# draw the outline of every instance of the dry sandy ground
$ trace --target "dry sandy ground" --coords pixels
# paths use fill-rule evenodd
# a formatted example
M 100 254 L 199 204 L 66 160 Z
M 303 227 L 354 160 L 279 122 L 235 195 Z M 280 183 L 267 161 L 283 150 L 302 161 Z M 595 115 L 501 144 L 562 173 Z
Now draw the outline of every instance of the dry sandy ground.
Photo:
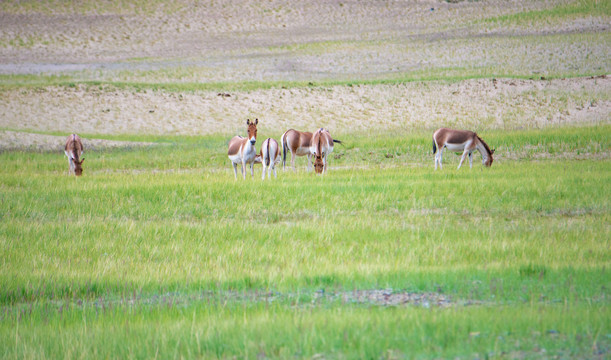
M 610 16 L 564 17 L 542 20 L 498 20 L 500 16 L 545 9 L 568 0 L 554 1 L 491 0 L 450 2 L 433 0 L 398 1 L 318 0 L 292 1 L 241 1 L 111 2 L 86 0 L 51 2 L 0 2 L 0 74 L 67 75 L 76 80 L 152 82 L 213 82 L 378 79 L 391 79 L 414 73 L 466 72 L 523 74 L 538 79 L 543 74 L 609 73 L 611 69 Z M 138 92 L 105 86 L 47 87 L 0 87 L 0 130 L 101 134 L 243 134 L 246 118 L 259 118 L 261 135 L 277 136 L 290 127 L 310 131 L 323 126 L 338 134 L 377 132 L 409 133 L 413 129 L 433 129 L 443 125 L 477 130 L 535 128 L 568 124 L 610 123 L 611 81 L 606 77 L 550 80 L 487 79 L 455 82 L 414 82 L 391 85 L 360 85 L 238 91 L 219 97 L 217 91 L 174 92 L 149 90 Z M 0 148 L 14 148 L 16 140 L 26 137 L 9 131 L 0 131 Z M 53 139 L 47 136 L 30 136 L 34 149 Z
M 604 17 L 566 23 L 547 22 L 537 27 L 517 28 L 502 24 L 489 23 L 472 26 L 473 21 L 524 11 L 548 8 L 553 4 L 570 2 L 566 0 L 543 1 L 501 0 L 449 2 L 434 0 L 397 1 L 323 0 L 288 1 L 284 0 L 251 1 L 247 0 L 148 2 L 129 1 L 117 2 L 83 0 L 79 1 L 41 2 L 3 2 L 0 6 L 0 64 L 35 63 L 109 63 L 136 58 L 206 58 L 211 51 L 225 56 L 234 52 L 245 54 L 249 49 L 319 42 L 379 41 L 423 38 L 427 39 L 458 38 L 465 36 L 500 34 L 529 31 L 543 32 L 598 31 L 610 28 Z
M 415 129 L 432 129 L 442 126 L 449 126 L 476 130 L 538 128 L 568 124 L 586 124 L 608 123 L 611 119 L 611 77 L 596 77 L 550 80 L 480 79 L 452 83 L 442 82 L 417 82 L 392 85 L 368 85 L 259 90 L 232 93 L 222 97 L 216 92 L 205 91 L 192 93 L 157 91 L 136 92 L 105 88 L 101 90 L 97 86 L 53 87 L 42 89 L 18 89 L 2 91 L 0 99 L 0 126 L 12 130 L 100 134 L 163 134 L 198 135 L 217 134 L 230 135 L 244 133 L 246 118 L 260 118 L 260 134 L 275 136 L 290 128 L 312 131 L 319 127 L 327 127 L 332 133 L 341 134 L 372 132 L 396 132 L 408 134 Z M 0 136 L 6 144 L 6 134 Z
M 22 150 L 42 152 L 53 151 L 63 153 L 66 137 L 62 136 L 58 136 L 28 133 L 4 130 L 6 131 L 0 131 L 0 151 Z M 98 139 L 89 139 L 82 139 L 85 152 L 111 148 L 122 148 L 138 146 L 146 146 L 153 145 L 152 143 L 140 142 L 117 141 Z
M 107 1 L 80 0 L 49 2 L 0 2 L 0 74 L 69 74 L 78 78 L 111 81 L 231 82 L 240 81 L 387 79 L 403 74 L 451 68 L 531 75 L 555 73 L 603 73 L 611 68 L 609 42 L 610 16 L 564 17 L 529 20 L 498 20 L 501 16 L 546 9 L 572 1 L 568 0 L 525 1 L 521 0 L 443 1 L 435 0 L 388 1 L 358 0 L 251 1 L 247 0 L 150 2 L 132 1 L 113 2 Z

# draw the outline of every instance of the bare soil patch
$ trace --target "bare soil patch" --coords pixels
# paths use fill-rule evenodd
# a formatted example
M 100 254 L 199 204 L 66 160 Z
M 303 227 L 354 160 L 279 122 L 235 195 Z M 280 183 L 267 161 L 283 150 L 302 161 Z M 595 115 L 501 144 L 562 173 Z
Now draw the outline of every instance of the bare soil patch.
M 434 1 L 290 1 L 276 0 L 261 2 L 238 0 L 207 2 L 191 1 L 136 3 L 87 1 L 69 2 L 4 2 L 0 4 L 0 74 L 65 75 L 77 81 L 75 87 L 4 87 L 0 92 L 0 128 L 25 131 L 102 134 L 158 134 L 197 135 L 242 133 L 246 118 L 260 118 L 263 136 L 277 136 L 290 127 L 310 131 L 324 126 L 334 133 L 408 132 L 413 129 L 432 129 L 442 126 L 466 128 L 477 130 L 535 128 L 560 125 L 608 123 L 611 118 L 611 82 L 607 77 L 540 80 L 546 74 L 610 73 L 611 65 L 608 43 L 611 38 L 609 16 L 603 13 L 592 16 L 552 16 L 543 21 L 518 20 L 498 21 L 504 16 L 549 10 L 572 1 Z M 193 91 L 180 92 L 120 89 L 109 86 L 78 85 L 81 80 L 120 81 L 135 83 L 202 83 L 260 81 L 341 81 L 402 78 L 405 74 L 421 74 L 425 79 L 428 73 L 451 76 L 503 74 L 532 76 L 532 80 L 488 79 L 453 82 L 434 81 L 373 85 L 336 86 L 240 91 Z M 15 148 L 10 135 L 4 134 L 2 148 Z
M 194 135 L 223 134 L 228 136 L 243 133 L 246 119 L 259 118 L 261 136 L 278 136 L 289 128 L 311 131 L 319 127 L 326 127 L 334 134 L 399 132 L 408 134 L 415 129 L 432 129 L 443 126 L 477 130 L 538 128 L 571 124 L 581 125 L 607 123 L 611 120 L 611 79 L 607 76 L 568 79 L 546 80 L 486 79 L 455 82 L 416 82 L 393 85 L 366 85 L 276 89 L 232 92 L 222 97 L 215 91 L 202 91 L 181 93 L 164 91 L 135 91 L 87 86 L 3 90 L 0 94 L 0 128 L 29 131 L 102 134 L 161 134 Z
M 313 81 L 321 80 L 386 79 L 410 73 L 455 69 L 460 72 L 479 68 L 484 73 L 535 75 L 542 73 L 560 73 L 581 74 L 609 72 L 610 19 L 608 15 L 549 17 L 544 21 L 497 21 L 499 17 L 526 12 L 544 10 L 572 3 L 568 0 L 554 1 L 489 0 L 452 2 L 435 0 L 401 1 L 343 1 L 309 0 L 296 2 L 283 0 L 259 1 L 234 0 L 205 2 L 184 0 L 173 2 L 105 2 L 86 0 L 51 3 L 25 2 L 0 2 L 0 74 L 67 74 L 83 80 L 165 82 Z
M 153 295 L 140 295 L 135 293 L 131 296 L 119 298 L 112 298 L 100 297 L 92 301 L 87 299 L 75 299 L 64 301 L 57 301 L 55 304 L 59 310 L 68 305 L 84 306 L 90 304 L 99 309 L 109 309 L 119 306 L 152 306 L 183 307 L 199 303 L 218 304 L 237 303 L 288 303 L 298 307 L 319 306 L 330 303 L 352 304 L 370 306 L 409 306 L 427 308 L 446 308 L 452 306 L 460 306 L 481 305 L 481 302 L 472 301 L 456 300 L 444 294 L 432 292 L 416 292 L 398 291 L 391 289 L 363 289 L 358 290 L 339 292 L 325 292 L 321 290 L 310 293 L 306 292 L 294 293 L 283 293 L 272 291 L 208 291 L 197 293 L 184 293 L 176 292 Z
M 377 40 L 408 35 L 417 36 L 435 34 L 464 22 L 521 11 L 549 7 L 551 2 L 509 1 L 464 2 L 453 4 L 434 0 L 373 2 L 311 0 L 298 2 L 278 0 L 255 2 L 243 0 L 230 0 L 214 2 L 178 1 L 168 4 L 155 2 L 134 4 L 127 2 L 118 4 L 93 1 L 63 2 L 54 5 L 6 3 L 0 4 L 0 62 L 17 64 L 26 62 L 41 63 L 110 63 L 137 58 L 206 58 L 208 53 L 229 55 L 233 52 L 248 53 L 249 49 L 325 41 Z
M 24 132 L 8 131 L 0 131 L 0 151 L 6 151 L 19 150 L 43 152 L 59 152 L 63 153 L 66 137 L 62 136 L 58 136 L 28 133 Z M 115 141 L 99 139 L 87 139 L 82 139 L 85 152 L 111 148 L 125 147 L 146 146 L 154 145 L 152 143 L 140 142 Z

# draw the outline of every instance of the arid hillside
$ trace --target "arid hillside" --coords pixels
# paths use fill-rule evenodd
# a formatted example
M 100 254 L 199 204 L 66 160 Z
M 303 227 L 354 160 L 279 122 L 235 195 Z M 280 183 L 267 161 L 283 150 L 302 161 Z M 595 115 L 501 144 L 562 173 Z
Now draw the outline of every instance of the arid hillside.
M 264 1 L 233 0 L 229 1 L 128 2 L 68 1 L 1 3 L 0 12 L 0 130 L 103 134 L 234 134 L 241 131 L 246 118 L 260 118 L 264 131 L 276 135 L 290 127 L 311 130 L 322 125 L 337 133 L 406 131 L 444 126 L 469 127 L 477 130 L 535 128 L 573 123 L 582 124 L 609 123 L 611 83 L 606 76 L 611 70 L 611 41 L 609 4 L 593 1 Z M 182 84 L 184 90 L 167 90 L 166 84 Z

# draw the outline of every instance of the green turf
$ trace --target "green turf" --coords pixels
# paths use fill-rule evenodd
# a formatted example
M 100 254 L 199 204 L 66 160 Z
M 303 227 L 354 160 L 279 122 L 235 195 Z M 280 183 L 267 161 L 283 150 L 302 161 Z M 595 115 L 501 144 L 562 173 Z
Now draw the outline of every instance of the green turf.
M 323 177 L 305 172 L 305 160 L 298 159 L 298 173 L 280 171 L 278 180 L 261 182 L 259 165 L 253 179 L 235 181 L 225 152 L 226 138 L 215 136 L 197 138 L 124 136 L 119 138 L 157 142 L 156 146 L 86 153 L 84 177 L 67 176 L 67 162 L 62 153 L 8 152 L 0 153 L 0 350 L 0 357 L 17 358 L 152 358 L 189 357 L 302 358 L 569 357 L 592 358 L 609 356 L 611 345 L 609 299 L 611 166 L 609 160 L 609 126 L 504 132 L 493 130 L 482 135 L 499 155 L 491 168 L 483 168 L 478 154 L 473 168 L 456 169 L 458 157 L 447 152 L 443 171 L 433 171 L 430 134 L 423 132 L 407 136 L 342 134 L 346 146 L 337 146 L 330 159 L 331 170 Z M 449 298 L 448 307 L 429 303 L 387 307 L 383 303 L 346 301 L 340 294 L 383 289 L 395 294 L 434 294 Z

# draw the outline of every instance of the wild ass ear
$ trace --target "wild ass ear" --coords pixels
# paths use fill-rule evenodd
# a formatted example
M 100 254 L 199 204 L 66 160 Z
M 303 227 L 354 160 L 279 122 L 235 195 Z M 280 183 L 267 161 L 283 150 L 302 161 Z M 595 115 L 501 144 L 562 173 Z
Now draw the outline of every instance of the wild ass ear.
M 258 118 L 256 118 L 255 121 L 255 125 L 258 125 Z
M 85 159 L 84 157 L 81 161 L 81 165 L 85 160 Z
M 494 154 L 495 150 L 495 148 L 491 149 L 491 154 Z
M 246 124 L 249 125 L 250 125 L 250 121 L 248 118 Z

